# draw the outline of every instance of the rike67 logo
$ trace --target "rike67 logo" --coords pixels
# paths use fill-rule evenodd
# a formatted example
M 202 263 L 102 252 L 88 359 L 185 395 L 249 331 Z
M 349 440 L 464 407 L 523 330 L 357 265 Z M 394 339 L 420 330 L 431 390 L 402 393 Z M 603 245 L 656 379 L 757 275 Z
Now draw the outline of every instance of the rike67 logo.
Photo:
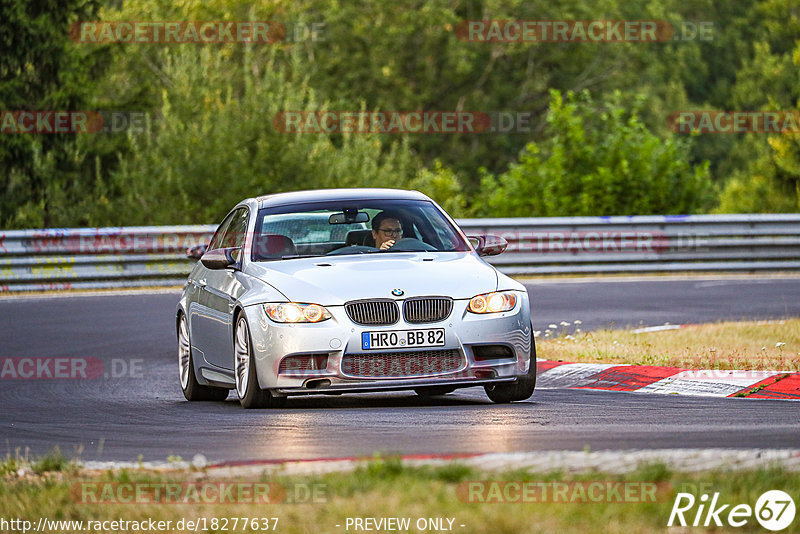
M 741 527 L 748 524 L 753 518 L 764 528 L 773 531 L 781 531 L 791 525 L 794 520 L 796 511 L 795 504 L 791 496 L 782 490 L 770 490 L 763 493 L 757 500 L 754 508 L 747 504 L 737 504 L 723 503 L 720 499 L 720 495 L 717 491 L 710 496 L 704 492 L 697 500 L 692 493 L 677 493 L 672 509 L 667 526 L 691 526 L 698 527 L 721 526 Z

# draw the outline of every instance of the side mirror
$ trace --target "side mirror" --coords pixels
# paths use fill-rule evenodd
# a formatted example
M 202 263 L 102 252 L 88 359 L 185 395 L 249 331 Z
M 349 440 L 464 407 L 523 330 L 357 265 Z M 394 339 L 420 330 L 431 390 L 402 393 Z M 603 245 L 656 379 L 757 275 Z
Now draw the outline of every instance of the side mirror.
M 200 259 L 201 262 L 206 268 L 214 270 L 221 270 L 230 267 L 236 268 L 238 265 L 238 260 L 241 250 L 237 247 L 218 249 L 205 252 Z
M 500 254 L 505 251 L 509 243 L 502 237 L 494 235 L 480 235 L 478 236 L 469 236 L 468 238 L 474 247 L 479 256 L 492 256 Z
M 198 245 L 191 247 L 186 250 L 186 258 L 198 260 L 202 257 L 206 250 L 208 245 L 204 244 L 202 245 Z

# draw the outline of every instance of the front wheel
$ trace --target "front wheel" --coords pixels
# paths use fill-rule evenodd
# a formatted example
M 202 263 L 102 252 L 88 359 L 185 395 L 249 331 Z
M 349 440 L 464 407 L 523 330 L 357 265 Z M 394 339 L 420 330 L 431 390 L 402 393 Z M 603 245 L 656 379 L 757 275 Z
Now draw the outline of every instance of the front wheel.
M 270 391 L 261 389 L 258 380 L 252 350 L 251 338 L 245 315 L 240 314 L 236 323 L 235 338 L 235 386 L 242 406 L 246 409 L 280 407 L 286 404 L 286 397 L 275 397 Z
M 537 363 L 536 358 L 535 341 L 533 335 L 533 330 L 531 330 L 531 348 L 529 369 L 525 376 L 518 377 L 514 383 L 506 384 L 488 385 L 484 387 L 486 393 L 490 400 L 496 403 L 506 403 L 526 400 L 532 396 L 535 388 L 536 382 Z
M 220 401 L 226 399 L 228 395 L 227 389 L 201 385 L 198 381 L 195 373 L 187 320 L 185 315 L 181 314 L 178 326 L 178 355 L 179 373 L 181 388 L 185 398 L 189 401 Z

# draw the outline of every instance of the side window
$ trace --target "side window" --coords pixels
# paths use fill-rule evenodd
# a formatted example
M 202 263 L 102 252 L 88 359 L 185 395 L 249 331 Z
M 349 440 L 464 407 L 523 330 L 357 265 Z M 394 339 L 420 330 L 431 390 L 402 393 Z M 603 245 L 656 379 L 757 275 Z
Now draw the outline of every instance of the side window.
M 225 232 L 222 242 L 222 248 L 237 247 L 242 247 L 244 243 L 247 229 L 249 212 L 247 208 L 240 208 L 233 213 L 230 225 L 228 227 Z
M 440 251 L 452 248 L 451 238 L 446 233 L 446 229 L 442 225 L 442 221 L 431 217 L 432 214 L 426 210 L 420 210 L 419 215 L 415 222 L 418 228 L 418 232 L 424 242 L 430 244 Z M 442 244 L 448 243 L 447 248 Z
M 226 232 L 226 230 L 230 224 L 235 214 L 233 213 L 226 217 L 223 221 L 219 226 L 207 248 L 207 250 L 213 250 L 218 249 L 223 247 L 222 242 Z

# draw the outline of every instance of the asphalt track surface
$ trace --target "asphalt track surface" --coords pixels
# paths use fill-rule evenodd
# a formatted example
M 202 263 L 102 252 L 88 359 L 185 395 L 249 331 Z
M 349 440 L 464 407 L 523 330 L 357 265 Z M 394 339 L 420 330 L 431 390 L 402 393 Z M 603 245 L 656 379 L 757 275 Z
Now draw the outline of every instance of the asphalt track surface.
M 44 453 L 57 444 L 66 455 L 93 460 L 164 460 L 171 454 L 189 458 L 200 452 L 212 461 L 259 459 L 290 459 L 370 455 L 374 453 L 435 454 L 546 450 L 681 448 L 796 448 L 800 447 L 799 403 L 781 401 L 669 396 L 562 389 L 538 389 L 530 401 L 509 405 L 491 405 L 480 387 L 460 391 L 442 398 L 422 399 L 410 392 L 295 398 L 282 410 L 242 410 L 232 393 L 224 403 L 187 403 L 178 386 L 173 314 L 178 293 L 158 293 L 52 298 L 0 298 L 0 357 L 82 356 L 103 359 L 104 368 L 126 376 L 104 376 L 90 380 L 0 380 L 0 452 Z M 800 316 L 800 278 L 695 279 L 544 281 L 527 283 L 537 330 L 551 323 L 580 320 L 584 329 L 614 326 L 696 323 L 725 319 L 764 319 Z

